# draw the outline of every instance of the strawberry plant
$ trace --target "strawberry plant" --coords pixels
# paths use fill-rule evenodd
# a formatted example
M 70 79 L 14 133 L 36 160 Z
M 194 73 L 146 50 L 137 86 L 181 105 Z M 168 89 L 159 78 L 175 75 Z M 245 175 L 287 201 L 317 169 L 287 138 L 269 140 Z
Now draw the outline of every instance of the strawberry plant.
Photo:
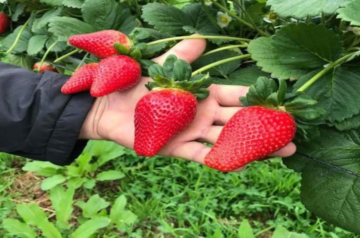
M 63 93 L 75 93 L 81 91 L 89 91 L 96 97 L 131 87 L 138 82 L 140 75 L 150 75 L 157 83 L 148 85 L 151 96 L 158 92 L 156 88 L 164 88 L 163 93 L 178 84 L 194 95 L 206 93 L 206 86 L 192 92 L 188 83 L 197 84 L 192 75 L 208 76 L 214 84 L 250 86 L 247 96 L 240 99 L 246 110 L 262 107 L 258 111 L 238 118 L 250 124 L 248 129 L 239 126 L 235 117 L 234 124 L 241 133 L 238 137 L 229 132 L 221 146 L 215 146 L 208 164 L 220 170 L 229 170 L 263 158 L 293 139 L 298 149 L 294 156 L 284 159 L 285 165 L 301 174 L 301 200 L 312 213 L 331 223 L 355 233 L 360 233 L 360 187 L 359 180 L 360 156 L 359 152 L 360 144 L 360 31 L 360 0 L 246 0 L 220 1 L 212 0 L 170 1 L 174 5 L 152 1 L 124 1 L 106 0 L 49 1 L 45 0 L 31 1 L 17 1 L 9 0 L 0 4 L 11 23 L 1 35 L 1 58 L 10 63 L 33 69 L 36 62 L 49 63 L 62 73 L 75 73 L 69 87 L 64 87 Z M 161 68 L 150 60 L 166 51 L 181 39 L 207 39 L 207 48 L 204 55 L 191 64 L 191 70 L 180 63 Z M 274 120 L 282 121 L 282 115 L 291 116 L 296 123 L 296 135 L 293 130 L 284 136 L 282 131 L 273 132 L 274 128 L 260 129 L 254 137 L 260 138 L 262 133 L 267 133 L 267 141 L 259 139 L 258 144 L 246 144 L 238 149 L 236 141 L 245 138 L 251 125 L 269 124 Z M 82 179 L 84 167 L 89 168 L 87 184 L 93 185 L 95 168 L 89 161 L 91 156 L 79 158 L 83 165 L 74 166 L 66 172 L 48 172 L 53 176 L 50 184 L 57 185 L 69 179 L 75 184 L 86 184 Z M 234 142 L 231 151 L 226 153 L 239 159 L 235 165 L 221 159 L 224 150 L 230 147 L 230 142 Z M 85 65 L 98 65 L 102 70 L 100 74 L 79 71 Z M 119 79 L 110 88 L 108 80 L 122 74 L 128 79 L 123 82 Z M 98 40 L 85 42 L 83 36 L 98 35 L 103 44 L 98 44 Z M 254 146 L 256 155 L 248 158 L 238 158 L 239 154 L 247 154 Z M 286 137 L 279 145 L 273 147 L 269 145 L 279 137 Z M 259 112 L 272 111 L 266 114 L 266 122 L 259 120 Z M 260 152 L 259 144 L 272 149 Z M 95 44 L 97 48 L 88 48 L 89 44 Z M 113 34 L 101 34 L 110 30 Z M 125 58 L 132 63 L 124 63 Z M 181 131 L 180 125 L 175 131 Z

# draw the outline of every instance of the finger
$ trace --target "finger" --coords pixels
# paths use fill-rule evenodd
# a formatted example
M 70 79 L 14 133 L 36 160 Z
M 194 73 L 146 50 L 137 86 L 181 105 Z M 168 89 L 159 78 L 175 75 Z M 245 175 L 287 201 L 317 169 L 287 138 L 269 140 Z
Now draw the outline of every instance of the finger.
M 217 124 L 225 125 L 238 111 L 242 109 L 241 107 L 218 107 L 218 108 L 215 114 L 214 122 Z
M 278 151 L 272 154 L 271 156 L 276 157 L 289 157 L 293 155 L 296 151 L 296 145 L 293 143 L 289 143 L 289 144 Z
M 199 142 L 186 142 L 175 148 L 170 154 L 171 157 L 176 157 L 181 158 L 201 164 L 204 164 L 204 160 L 207 154 L 210 152 L 211 148 L 206 146 L 203 144 Z
M 220 135 L 223 128 L 223 126 L 211 126 L 208 131 L 199 138 L 202 141 L 207 142 L 213 144 L 216 142 L 219 136 Z
M 240 97 L 244 96 L 247 94 L 249 87 L 243 86 L 220 85 L 215 85 L 215 84 L 209 88 L 214 95 L 219 105 L 226 107 L 230 107 L 241 106 L 240 99 Z
M 177 56 L 177 58 L 187 61 L 189 63 L 191 63 L 197 59 L 202 55 L 205 50 L 206 46 L 206 41 L 203 39 L 187 39 L 189 40 L 184 40 L 180 42 L 177 44 L 167 52 L 164 54 L 152 60 L 154 61 L 161 65 L 165 62 L 166 58 L 170 55 L 173 54 Z

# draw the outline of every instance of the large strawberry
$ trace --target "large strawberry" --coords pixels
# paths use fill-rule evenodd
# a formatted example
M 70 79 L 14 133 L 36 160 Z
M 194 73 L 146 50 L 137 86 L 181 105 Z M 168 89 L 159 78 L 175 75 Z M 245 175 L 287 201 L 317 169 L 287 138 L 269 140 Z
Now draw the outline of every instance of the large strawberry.
M 217 141 L 205 159 L 205 164 L 212 168 L 222 171 L 233 171 L 253 161 L 262 159 L 289 144 L 294 138 L 296 131 L 296 123 L 293 117 L 286 112 L 259 106 L 251 106 L 240 110 L 234 115 L 224 127 Z
M 36 62 L 38 63 L 35 63 L 33 67 L 34 71 L 35 71 L 39 73 L 43 73 L 44 71 L 48 71 L 57 72 L 57 71 L 51 64 L 44 62 L 41 64 L 41 62 Z
M 70 78 L 63 86 L 61 90 L 63 94 L 72 94 L 84 91 L 86 91 L 90 90 L 95 76 L 97 74 L 98 68 L 98 63 L 92 63 L 84 65 L 74 72 L 72 76 Z
M 83 50 L 94 55 L 99 58 L 106 58 L 118 54 L 118 52 L 114 46 L 115 43 L 119 43 L 129 50 L 132 46 L 132 41 L 124 34 L 118 31 L 112 30 L 104 30 L 102 31 L 85 34 L 75 35 L 69 38 L 69 43 L 75 47 Z
M 203 76 L 191 78 L 191 67 L 185 61 L 179 60 L 171 54 L 166 61 L 163 68 L 156 64 L 150 67 L 149 72 L 154 81 L 147 85 L 148 89 L 152 90 L 151 92 L 140 99 L 136 106 L 135 113 L 135 135 L 134 150 L 138 155 L 150 157 L 156 155 L 160 149 L 164 147 L 170 139 L 186 128 L 195 118 L 197 110 L 197 99 L 205 99 L 208 95 L 208 90 L 205 88 L 209 86 L 209 80 L 207 76 Z
M 99 67 L 92 86 L 91 89 L 91 95 L 94 97 L 99 97 L 107 95 L 116 91 L 122 91 L 130 88 L 134 86 L 138 83 L 141 78 L 142 71 L 139 63 L 135 60 L 127 56 L 123 55 L 115 55 L 117 56 L 112 56 L 103 60 L 99 63 Z
M 9 27 L 10 23 L 9 18 L 6 14 L 2 13 L 0 13 L 0 34 L 3 34 Z

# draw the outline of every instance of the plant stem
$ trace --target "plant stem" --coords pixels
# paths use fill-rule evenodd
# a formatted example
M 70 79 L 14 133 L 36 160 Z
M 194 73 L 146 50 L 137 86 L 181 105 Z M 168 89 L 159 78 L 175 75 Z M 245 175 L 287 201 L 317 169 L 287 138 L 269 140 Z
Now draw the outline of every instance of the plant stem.
M 219 61 L 216 62 L 205 66 L 197 70 L 192 73 L 192 77 L 197 75 L 203 72 L 212 68 L 228 62 L 235 61 L 235 60 L 248 58 L 252 55 L 249 54 L 245 54 L 247 55 L 242 55 L 229 58 Z
M 70 56 L 79 52 L 81 52 L 81 50 L 77 49 L 75 50 L 74 50 L 65 55 L 62 56 L 54 61 L 54 63 L 57 63 L 66 58 Z
M 13 51 L 14 49 L 18 43 L 23 32 L 27 26 L 31 18 L 29 18 L 23 26 L 17 36 L 13 44 L 8 50 L 6 53 L 7 54 L 11 53 L 12 49 Z
M 205 0 L 201 0 L 201 2 L 202 8 L 208 17 L 211 22 L 221 31 L 223 35 L 227 35 L 226 34 L 225 30 L 218 25 L 217 21 L 213 16 L 211 13 L 210 14 L 204 1 Z
M 53 48 L 55 47 L 58 42 L 59 41 L 55 41 L 48 49 L 44 55 L 40 63 L 39 69 L 41 69 L 42 65 L 46 59 L 48 55 L 52 49 Z
M 202 55 L 202 56 L 206 56 L 217 52 L 224 51 L 224 50 L 236 48 L 247 47 L 247 44 L 241 44 L 237 45 L 232 45 L 226 46 L 212 50 L 213 51 L 208 51 L 208 52 Z
M 86 54 L 83 58 L 81 62 L 79 64 L 75 70 L 76 71 L 77 70 L 82 66 L 89 54 L 90 53 L 86 53 Z
M 270 36 L 270 34 L 266 32 L 265 32 L 260 29 L 256 27 L 255 27 L 251 24 L 239 17 L 235 14 L 230 11 L 226 8 L 224 7 L 220 4 L 214 1 L 213 2 L 214 6 L 215 5 L 225 12 L 229 15 L 231 16 L 240 22 L 249 27 L 257 31 L 263 36 Z
M 319 79 L 331 70 L 345 62 L 351 57 L 358 52 L 354 52 L 356 53 L 353 53 L 346 55 L 334 62 L 329 65 L 324 69 L 317 74 L 308 81 L 300 88 L 299 87 L 298 92 L 303 92 Z
M 228 40 L 241 41 L 245 41 L 249 42 L 251 40 L 249 39 L 241 38 L 226 36 L 218 36 L 200 35 L 194 35 L 190 36 L 181 36 L 168 38 L 155 41 L 147 43 L 148 46 L 156 45 L 157 44 L 166 42 L 171 41 L 189 39 L 221 39 Z

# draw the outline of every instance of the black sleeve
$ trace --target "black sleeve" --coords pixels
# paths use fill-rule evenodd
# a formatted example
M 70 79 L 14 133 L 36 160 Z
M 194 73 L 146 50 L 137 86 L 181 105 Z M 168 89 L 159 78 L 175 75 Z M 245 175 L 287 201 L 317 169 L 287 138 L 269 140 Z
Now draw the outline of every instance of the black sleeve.
M 35 160 L 48 161 L 58 165 L 69 165 L 80 154 L 86 145 L 87 140 L 77 140 L 83 123 L 95 99 L 86 92 L 73 95 L 63 95 L 60 90 L 63 84 L 68 80 L 69 76 L 47 71 L 42 74 L 38 74 L 16 66 L 0 63 L 0 151 L 24 157 Z

